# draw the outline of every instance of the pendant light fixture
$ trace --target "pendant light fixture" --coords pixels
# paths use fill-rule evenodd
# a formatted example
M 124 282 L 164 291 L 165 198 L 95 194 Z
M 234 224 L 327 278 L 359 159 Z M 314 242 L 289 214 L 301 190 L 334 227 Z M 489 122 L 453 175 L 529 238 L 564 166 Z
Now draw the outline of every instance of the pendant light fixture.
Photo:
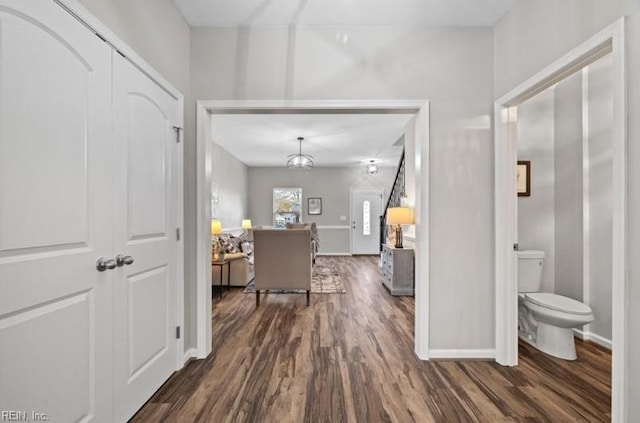
M 298 137 L 299 145 L 299 154 L 293 154 L 288 156 L 287 167 L 291 169 L 304 169 L 308 170 L 312 168 L 314 163 L 313 162 L 313 157 L 309 155 L 302 154 L 301 147 L 302 141 L 305 139 L 302 137 Z

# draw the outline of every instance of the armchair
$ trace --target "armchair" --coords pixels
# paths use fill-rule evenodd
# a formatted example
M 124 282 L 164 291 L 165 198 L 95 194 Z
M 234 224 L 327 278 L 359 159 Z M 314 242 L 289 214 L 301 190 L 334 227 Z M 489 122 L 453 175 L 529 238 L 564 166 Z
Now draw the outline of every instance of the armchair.
M 311 231 L 307 229 L 290 230 L 258 229 L 253 232 L 254 240 L 254 255 L 256 306 L 260 306 L 260 290 L 267 290 L 281 289 L 285 290 L 297 289 L 306 291 L 307 307 L 310 302 L 312 268 Z

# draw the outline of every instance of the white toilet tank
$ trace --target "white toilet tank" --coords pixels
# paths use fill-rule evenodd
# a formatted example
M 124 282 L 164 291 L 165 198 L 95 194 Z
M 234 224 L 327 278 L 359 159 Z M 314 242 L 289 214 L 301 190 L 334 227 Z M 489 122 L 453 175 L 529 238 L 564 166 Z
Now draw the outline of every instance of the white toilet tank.
M 544 251 L 530 250 L 526 250 L 522 251 L 518 251 L 518 292 L 539 292 L 541 288 L 543 264 L 545 255 Z

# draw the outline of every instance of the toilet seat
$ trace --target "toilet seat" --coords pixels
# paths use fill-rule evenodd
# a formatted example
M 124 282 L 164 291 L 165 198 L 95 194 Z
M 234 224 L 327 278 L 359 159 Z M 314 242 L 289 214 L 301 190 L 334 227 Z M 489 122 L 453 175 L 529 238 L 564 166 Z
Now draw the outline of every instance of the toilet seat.
M 578 315 L 588 315 L 592 313 L 591 308 L 585 304 L 571 298 L 551 293 L 525 293 L 525 300 L 542 307 L 553 310 Z

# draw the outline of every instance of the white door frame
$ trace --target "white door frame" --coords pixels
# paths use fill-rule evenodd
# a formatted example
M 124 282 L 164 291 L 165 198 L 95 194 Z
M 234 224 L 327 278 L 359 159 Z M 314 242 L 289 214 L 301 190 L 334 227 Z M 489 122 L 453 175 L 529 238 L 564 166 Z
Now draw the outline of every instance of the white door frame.
M 91 31 L 98 35 L 149 78 L 172 97 L 180 102 L 177 125 L 178 129 L 176 156 L 177 164 L 175 177 L 176 191 L 175 205 L 176 209 L 176 221 L 177 229 L 183 232 L 184 224 L 183 208 L 184 208 L 183 164 L 184 146 L 182 130 L 184 117 L 184 97 L 179 91 L 120 38 L 90 12 L 77 0 L 52 0 L 81 22 Z M 177 325 L 184 330 L 184 243 L 182 235 L 177 242 L 176 255 L 177 286 L 176 299 Z M 177 339 L 177 349 L 175 369 L 181 369 L 184 365 L 184 335 Z
M 628 284 L 627 257 L 627 93 L 625 20 L 621 18 L 497 100 L 494 107 L 495 131 L 495 225 L 496 308 L 495 322 L 496 342 L 496 360 L 500 365 L 515 366 L 518 361 L 517 296 L 517 256 L 513 248 L 517 241 L 516 161 L 517 157 L 516 106 L 610 52 L 613 57 L 614 114 L 613 123 L 613 204 L 612 321 L 612 419 L 613 423 L 626 421 L 625 403 L 628 397 L 625 369 L 627 357 L 627 307 L 625 300 Z
M 196 196 L 197 200 L 196 223 L 196 357 L 201 358 L 208 356 L 212 349 L 211 317 L 211 280 L 210 261 L 211 249 L 210 236 L 211 204 L 210 200 L 211 190 L 213 146 L 211 139 L 211 113 L 239 112 L 252 113 L 278 112 L 285 113 L 302 113 L 315 110 L 323 112 L 347 113 L 355 111 L 368 111 L 372 113 L 415 113 L 416 143 L 415 163 L 416 167 L 416 246 L 415 250 L 416 264 L 415 313 L 415 353 L 421 359 L 428 360 L 429 342 L 429 255 L 429 150 L 429 102 L 425 100 L 352 100 L 337 101 L 307 100 L 222 100 L 218 101 L 197 101 L 196 143 L 197 153 Z
M 384 194 L 384 189 L 380 187 L 366 188 L 357 188 L 351 187 L 350 190 L 350 228 L 350 253 L 353 254 L 354 244 L 354 237 L 355 235 L 353 225 L 354 220 L 353 199 L 354 192 L 358 191 L 361 192 L 374 192 L 380 194 L 381 198 L 380 203 L 380 209 L 382 212 L 383 205 L 383 201 L 382 197 Z M 380 244 L 380 232 L 377 237 L 378 239 L 378 244 Z M 378 227 L 381 225 L 379 220 L 376 222 Z

